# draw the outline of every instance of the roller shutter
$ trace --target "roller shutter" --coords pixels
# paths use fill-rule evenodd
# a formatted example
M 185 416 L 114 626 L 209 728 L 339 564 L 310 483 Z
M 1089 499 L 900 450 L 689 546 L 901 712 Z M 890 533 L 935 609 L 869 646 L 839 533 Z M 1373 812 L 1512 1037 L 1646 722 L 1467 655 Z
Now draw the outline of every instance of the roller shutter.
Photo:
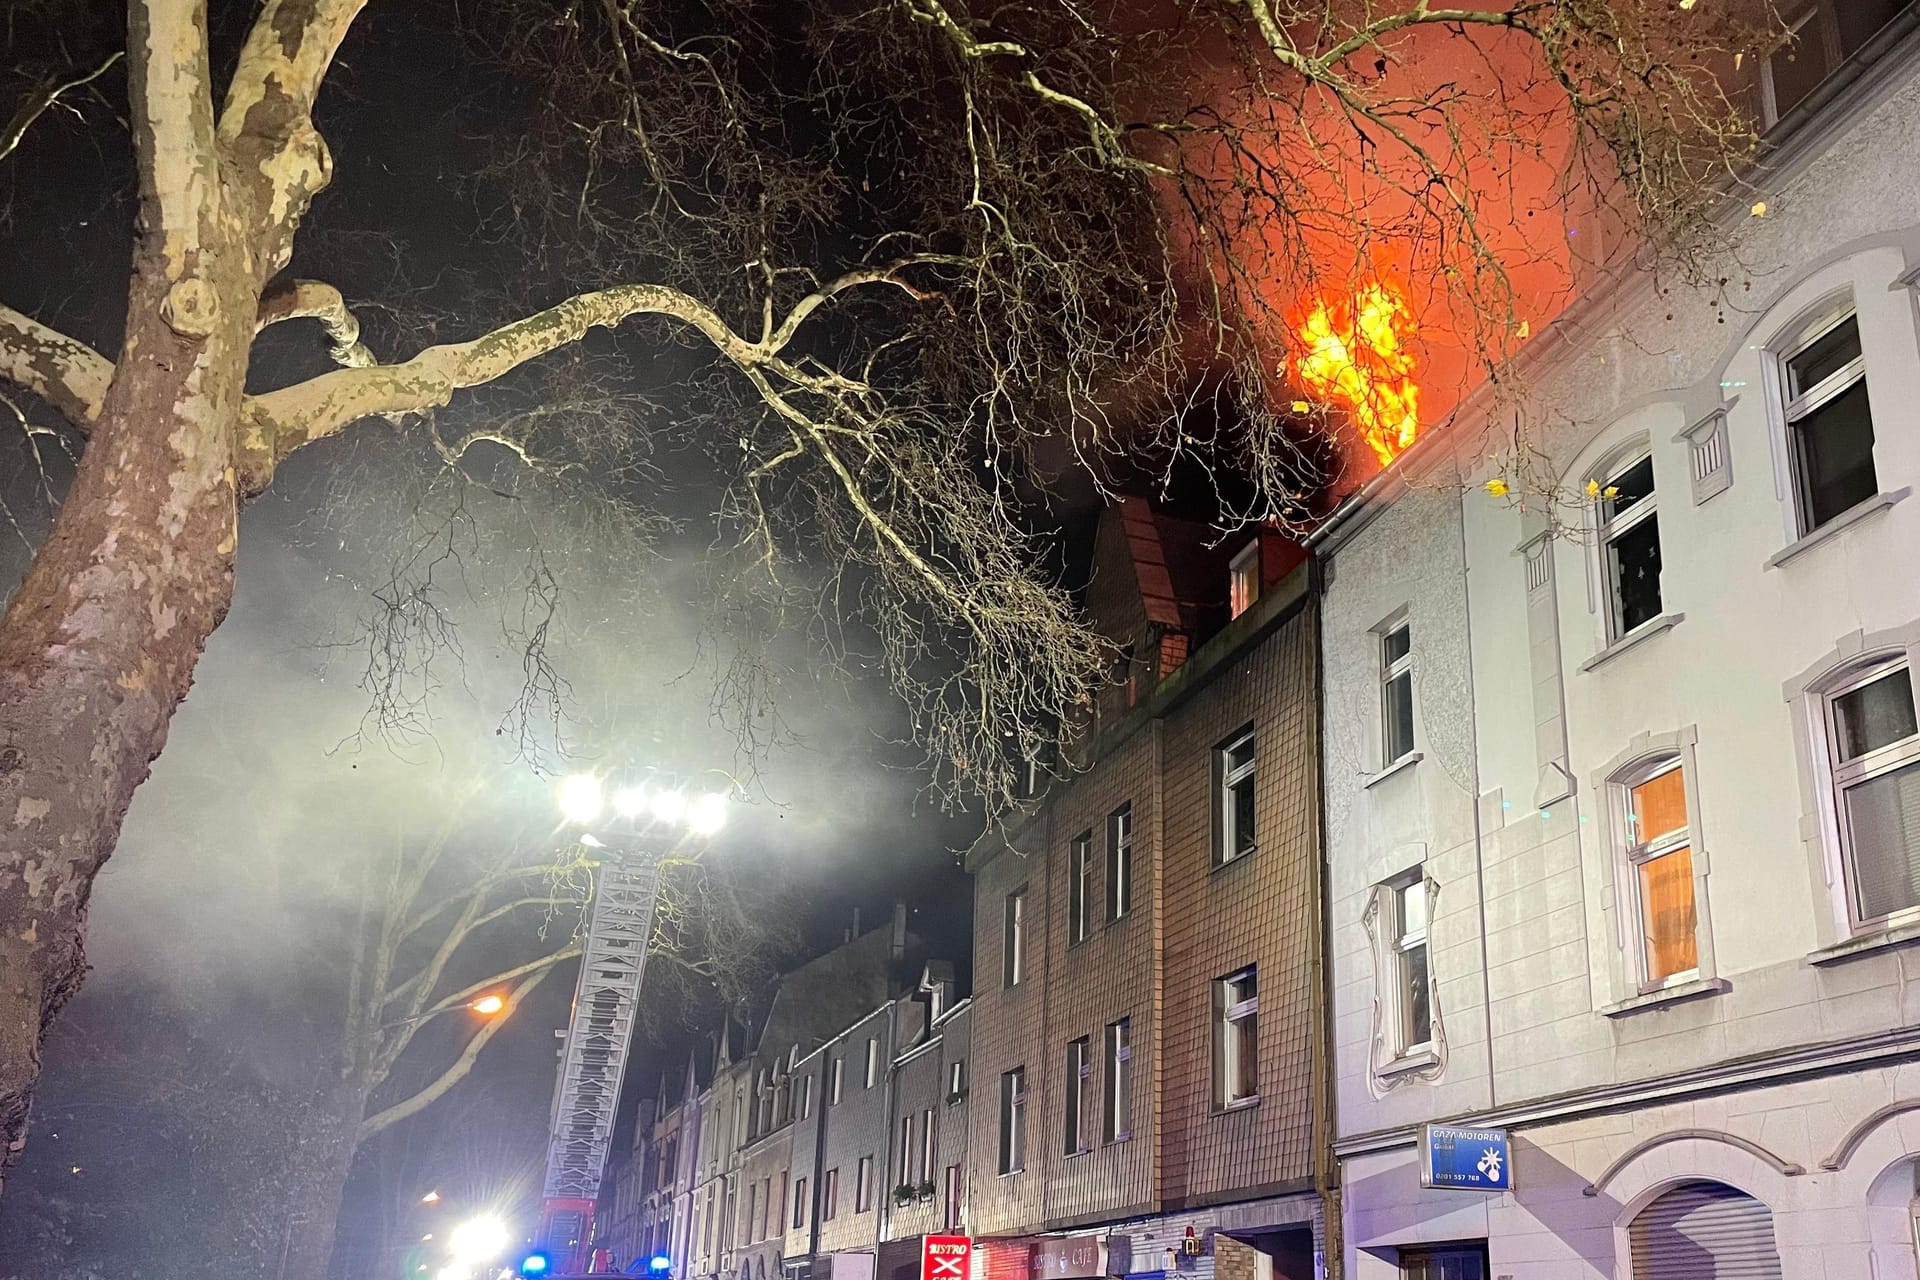
M 1630 1232 L 1634 1280 L 1781 1280 L 1782 1272 L 1769 1211 L 1763 1203 L 1723 1183 L 1699 1181 L 1680 1184 L 1650 1203 L 1631 1224 Z

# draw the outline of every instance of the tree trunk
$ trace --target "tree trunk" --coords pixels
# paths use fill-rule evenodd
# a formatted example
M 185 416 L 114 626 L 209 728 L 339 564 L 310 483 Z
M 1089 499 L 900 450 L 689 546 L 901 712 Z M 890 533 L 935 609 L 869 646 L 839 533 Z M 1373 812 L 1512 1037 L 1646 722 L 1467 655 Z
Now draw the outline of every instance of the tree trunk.
M 170 716 L 185 695 L 207 639 L 226 614 L 231 597 L 237 510 L 233 456 L 258 288 L 238 268 L 219 269 L 230 254 L 200 252 L 195 276 L 167 270 L 155 235 L 140 247 L 130 288 L 126 336 L 118 368 L 52 532 L 7 606 L 0 637 L 0 1170 L 22 1148 L 45 1028 L 76 990 L 85 971 L 82 936 L 93 878 L 113 849 L 131 798 L 165 743 Z
M 271 1280 L 328 1280 L 344 1192 L 358 1148 L 358 1131 L 366 1105 L 366 1092 L 344 1085 L 339 1095 L 316 1104 L 313 1123 L 292 1162 L 298 1172 L 292 1184 L 282 1238 L 278 1243 L 268 1274 Z

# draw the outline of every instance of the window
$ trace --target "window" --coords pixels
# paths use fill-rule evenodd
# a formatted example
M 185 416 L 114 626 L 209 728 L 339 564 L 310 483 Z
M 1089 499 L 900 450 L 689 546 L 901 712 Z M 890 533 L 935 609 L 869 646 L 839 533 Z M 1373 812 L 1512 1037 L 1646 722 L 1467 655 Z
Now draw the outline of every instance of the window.
M 1616 640 L 1661 615 L 1661 556 L 1652 455 L 1642 454 L 1593 478 L 1600 486 L 1598 539 L 1608 606 L 1608 640 Z
M 1074 943 L 1084 941 L 1090 933 L 1089 891 L 1091 886 L 1091 831 L 1075 836 L 1070 849 L 1069 870 L 1069 942 Z
M 1019 985 L 1025 978 L 1024 924 L 1027 887 L 1023 886 L 1006 896 L 1004 912 L 1003 963 L 1003 984 L 1007 989 Z
M 803 1120 L 811 1117 L 813 1106 L 814 1076 L 810 1073 L 800 1081 L 800 1096 L 798 1110 L 798 1118 Z
M 910 1172 L 913 1166 L 913 1151 L 914 1117 L 910 1114 L 902 1118 L 900 1127 L 898 1157 L 896 1167 L 898 1181 L 897 1185 L 903 1185 L 912 1182 Z
M 948 1165 L 945 1172 L 945 1200 L 944 1227 L 950 1232 L 957 1230 L 961 1220 L 964 1191 L 960 1165 Z
M 1397 1014 L 1397 1049 L 1402 1054 L 1428 1046 L 1433 1038 L 1429 964 L 1427 887 L 1423 876 L 1419 875 L 1390 887 L 1393 918 L 1389 927 L 1394 960 Z
M 1108 816 L 1106 823 L 1107 853 L 1107 918 L 1110 922 L 1126 916 L 1131 911 L 1133 823 L 1130 804 L 1125 804 Z
M 1229 568 L 1230 614 L 1237 619 L 1259 598 L 1261 586 L 1259 544 L 1257 539 L 1245 547 L 1232 558 Z
M 1217 980 L 1214 984 L 1216 1105 L 1229 1108 L 1258 1098 L 1259 1089 L 1257 1018 L 1258 1014 L 1257 971 L 1250 968 Z
M 1064 1152 L 1069 1156 L 1085 1152 L 1091 1148 L 1087 1132 L 1087 1099 L 1092 1073 L 1088 1038 L 1081 1037 L 1069 1042 L 1066 1051 L 1064 1093 Z
M 1020 1172 L 1024 1167 L 1026 1096 L 1024 1067 L 1016 1067 L 1001 1075 L 999 1167 L 1002 1174 Z
M 1618 785 L 1624 790 L 1624 819 L 1633 898 L 1638 918 L 1642 982 L 1648 988 L 1698 976 L 1696 901 L 1685 772 L 1681 759 L 1666 758 L 1640 768 Z
M 1016 799 L 1032 799 L 1038 797 L 1045 786 L 1047 772 L 1039 755 L 1028 755 L 1015 763 L 1014 795 Z
M 879 1046 L 876 1038 L 871 1037 L 866 1041 L 864 1075 L 864 1088 L 870 1089 L 875 1085 L 878 1076 Z
M 768 1230 L 769 1234 L 777 1233 L 780 1227 L 781 1206 L 786 1202 L 789 1174 L 784 1171 L 779 1174 L 778 1192 L 768 1198 L 768 1209 L 769 1217 Z
M 1380 635 L 1382 698 L 1382 767 L 1392 765 L 1414 752 L 1412 668 L 1410 624 L 1402 622 Z
M 837 1105 L 842 1101 L 845 1062 L 844 1055 L 836 1055 L 830 1059 L 827 1092 L 827 1105 Z
M 1255 738 L 1250 727 L 1215 749 L 1215 865 L 1222 865 L 1253 851 L 1255 838 Z
M 1857 317 L 1850 313 L 1789 351 L 1782 360 L 1788 442 L 1794 477 L 1798 527 L 1804 536 L 1876 494 L 1878 485 L 1873 458 L 1874 437 Z
M 1126 1141 L 1131 1135 L 1131 1054 L 1130 1019 L 1123 1019 L 1107 1025 L 1105 1035 L 1107 1068 L 1104 1083 L 1103 1113 L 1104 1117 L 1104 1138 L 1106 1142 Z
M 873 1157 L 869 1155 L 859 1157 L 856 1168 L 856 1190 L 855 1213 L 866 1213 L 872 1206 L 872 1175 Z
M 756 1238 L 754 1232 L 759 1189 L 757 1185 L 749 1183 L 745 1212 L 741 1227 L 741 1243 L 750 1245 Z
M 1808 97 L 1822 81 L 1868 42 L 1903 7 L 1906 0 L 1816 0 L 1812 3 L 1780 4 L 1780 14 L 1794 38 L 1766 60 L 1762 77 L 1763 108 L 1769 126 Z
M 1770 1211 L 1764 1203 L 1727 1184 L 1702 1180 L 1678 1182 L 1644 1207 L 1628 1225 L 1628 1242 L 1633 1280 L 1663 1280 L 1667 1277 L 1688 1277 L 1704 1273 L 1743 1280 L 1779 1280 L 1783 1273 Z
M 1873 923 L 1920 906 L 1920 729 L 1917 725 L 1910 669 L 1904 657 L 1853 670 L 1825 694 L 1826 731 L 1833 796 L 1833 813 L 1851 892 L 1851 915 L 1856 925 Z
M 965 1096 L 967 1090 L 966 1083 L 966 1063 L 964 1059 L 957 1059 L 949 1064 L 947 1097 L 949 1102 L 957 1100 Z
M 803 1228 L 808 1222 L 808 1179 L 803 1176 L 795 1179 L 792 1224 L 795 1229 Z
M 823 1175 L 821 1203 L 821 1221 L 826 1222 L 833 1221 L 837 1213 L 838 1167 L 827 1170 Z
M 934 1110 L 930 1108 L 922 1111 L 921 1126 L 921 1158 L 918 1171 L 918 1181 L 931 1187 L 936 1141 L 936 1116 Z
M 1487 1280 L 1487 1250 L 1484 1242 L 1465 1242 L 1456 1244 L 1424 1246 L 1403 1246 L 1398 1250 L 1400 1267 L 1399 1274 L 1402 1280 Z

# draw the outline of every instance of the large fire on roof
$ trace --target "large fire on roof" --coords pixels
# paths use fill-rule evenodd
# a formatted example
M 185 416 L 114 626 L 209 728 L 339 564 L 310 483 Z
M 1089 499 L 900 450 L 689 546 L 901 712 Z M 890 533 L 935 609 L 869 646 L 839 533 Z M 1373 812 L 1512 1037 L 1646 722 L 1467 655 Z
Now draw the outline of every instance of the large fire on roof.
M 1293 363 L 1294 376 L 1304 393 L 1342 409 L 1384 468 L 1416 440 L 1420 428 L 1419 407 L 1421 388 L 1414 375 L 1418 362 L 1407 342 L 1416 330 L 1406 290 L 1392 280 L 1378 276 L 1360 281 L 1344 296 L 1321 295 L 1308 303 L 1293 331 L 1301 349 Z

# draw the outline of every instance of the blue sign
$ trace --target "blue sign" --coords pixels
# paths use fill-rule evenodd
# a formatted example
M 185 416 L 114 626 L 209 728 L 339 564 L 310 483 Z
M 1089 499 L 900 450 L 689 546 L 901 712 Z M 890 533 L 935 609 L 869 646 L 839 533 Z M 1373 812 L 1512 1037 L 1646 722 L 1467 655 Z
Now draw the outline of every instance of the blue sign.
M 1503 1129 L 1424 1125 L 1420 1139 L 1421 1183 L 1424 1187 L 1500 1192 L 1512 1190 L 1511 1161 L 1507 1131 Z

